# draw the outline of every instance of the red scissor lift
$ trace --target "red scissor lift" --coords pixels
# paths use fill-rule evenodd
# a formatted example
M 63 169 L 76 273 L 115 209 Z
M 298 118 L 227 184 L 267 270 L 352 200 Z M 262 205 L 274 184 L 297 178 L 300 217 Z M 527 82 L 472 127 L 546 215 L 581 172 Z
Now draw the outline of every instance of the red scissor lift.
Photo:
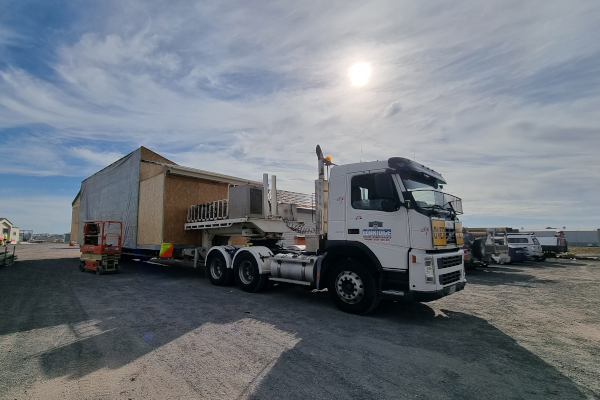
M 95 271 L 99 275 L 107 272 L 114 273 L 118 273 L 118 263 L 122 250 L 122 222 L 118 221 L 84 221 L 84 242 L 81 246 L 80 269 L 82 272 L 89 271 Z

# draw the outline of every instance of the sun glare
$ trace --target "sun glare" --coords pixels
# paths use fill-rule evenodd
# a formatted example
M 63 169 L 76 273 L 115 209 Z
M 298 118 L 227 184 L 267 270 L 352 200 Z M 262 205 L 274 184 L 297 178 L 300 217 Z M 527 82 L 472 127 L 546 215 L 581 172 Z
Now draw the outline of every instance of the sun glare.
M 349 73 L 351 81 L 354 86 L 362 86 L 366 84 L 371 74 L 371 68 L 368 63 L 364 62 L 360 62 L 355 64 L 350 68 Z

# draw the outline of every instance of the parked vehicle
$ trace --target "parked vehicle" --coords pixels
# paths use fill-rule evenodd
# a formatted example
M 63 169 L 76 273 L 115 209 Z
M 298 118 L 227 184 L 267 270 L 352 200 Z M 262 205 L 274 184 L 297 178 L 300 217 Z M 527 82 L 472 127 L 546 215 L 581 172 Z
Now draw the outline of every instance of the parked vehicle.
M 518 248 L 519 247 L 524 249 L 528 260 L 535 260 L 540 261 L 544 260 L 543 252 L 542 251 L 542 247 L 537 239 L 533 234 L 529 233 L 511 233 L 507 235 L 508 246 L 511 247 Z
M 466 270 L 473 270 L 479 267 L 487 266 L 489 264 L 484 261 L 486 254 L 485 238 L 475 238 L 471 232 L 464 228 L 463 231 L 464 243 L 461 248 L 464 252 L 464 266 Z
M 545 257 L 554 257 L 560 253 L 568 253 L 568 243 L 564 236 L 564 232 L 560 230 L 538 230 L 536 231 L 529 231 L 527 232 L 534 235 L 537 239 L 542 247 L 542 251 Z
M 527 260 L 527 255 L 525 249 L 524 249 L 520 247 L 510 247 L 509 245 L 509 255 L 511 258 L 511 263 L 519 263 L 523 262 Z
M 473 269 L 479 266 L 487 265 L 491 263 L 505 264 L 511 262 L 511 258 L 507 246 L 494 240 L 496 233 L 495 228 L 468 228 L 465 238 L 465 243 L 464 248 L 466 252 L 465 269 Z
M 503 246 L 507 246 L 508 254 L 510 258 L 510 263 L 518 263 L 526 261 L 527 257 L 525 249 L 521 247 L 512 247 L 507 244 L 508 243 L 506 235 L 501 236 L 495 236 L 493 240 L 496 245 Z
M 269 281 L 293 283 L 319 289 L 326 288 L 336 306 L 347 313 L 364 314 L 374 311 L 381 298 L 424 302 L 437 299 L 463 289 L 466 283 L 463 262 L 464 252 L 459 248 L 463 245 L 462 225 L 456 216 L 463 213 L 461 200 L 440 190 L 445 181 L 438 172 L 408 159 L 396 157 L 381 161 L 334 166 L 317 145 L 319 178 L 315 181 L 316 209 L 316 235 L 306 235 L 305 251 L 288 250 L 276 244 L 288 229 L 285 217 L 294 218 L 294 204 L 278 204 L 275 176 L 271 178 L 270 205 L 268 176 L 263 176 L 263 186 L 245 185 L 230 187 L 227 200 L 189 206 L 185 231 L 201 230 L 202 244 L 195 250 L 195 263 L 204 262 L 210 282 L 221 287 L 235 282 L 242 291 L 259 293 Z M 218 237 L 244 236 L 253 245 L 214 245 L 214 239 Z

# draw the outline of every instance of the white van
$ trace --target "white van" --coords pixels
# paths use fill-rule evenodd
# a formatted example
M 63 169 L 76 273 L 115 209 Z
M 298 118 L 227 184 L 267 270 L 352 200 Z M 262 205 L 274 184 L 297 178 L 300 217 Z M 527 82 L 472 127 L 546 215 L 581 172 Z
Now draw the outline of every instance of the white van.
M 507 233 L 508 247 L 519 247 L 523 248 L 526 252 L 528 259 L 543 260 L 543 256 L 542 247 L 539 242 L 537 238 L 531 233 Z

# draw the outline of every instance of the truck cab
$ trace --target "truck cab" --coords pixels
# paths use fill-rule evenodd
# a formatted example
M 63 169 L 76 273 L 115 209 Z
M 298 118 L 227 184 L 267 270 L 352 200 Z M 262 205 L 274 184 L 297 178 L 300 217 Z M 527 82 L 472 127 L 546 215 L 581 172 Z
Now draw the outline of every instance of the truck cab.
M 384 298 L 423 301 L 434 300 L 464 288 L 466 282 L 463 263 L 464 252 L 459 248 L 463 245 L 462 226 L 456 215 L 463 213 L 461 199 L 441 191 L 445 182 L 441 175 L 433 170 L 408 159 L 396 157 L 383 161 L 351 164 L 331 167 L 329 177 L 324 183 L 316 182 L 317 198 L 321 187 L 325 187 L 322 197 L 327 200 L 327 211 L 322 217 L 323 223 L 317 225 L 322 230 L 324 261 L 321 265 L 328 266 L 346 262 L 350 259 L 363 264 L 378 281 L 379 298 Z

